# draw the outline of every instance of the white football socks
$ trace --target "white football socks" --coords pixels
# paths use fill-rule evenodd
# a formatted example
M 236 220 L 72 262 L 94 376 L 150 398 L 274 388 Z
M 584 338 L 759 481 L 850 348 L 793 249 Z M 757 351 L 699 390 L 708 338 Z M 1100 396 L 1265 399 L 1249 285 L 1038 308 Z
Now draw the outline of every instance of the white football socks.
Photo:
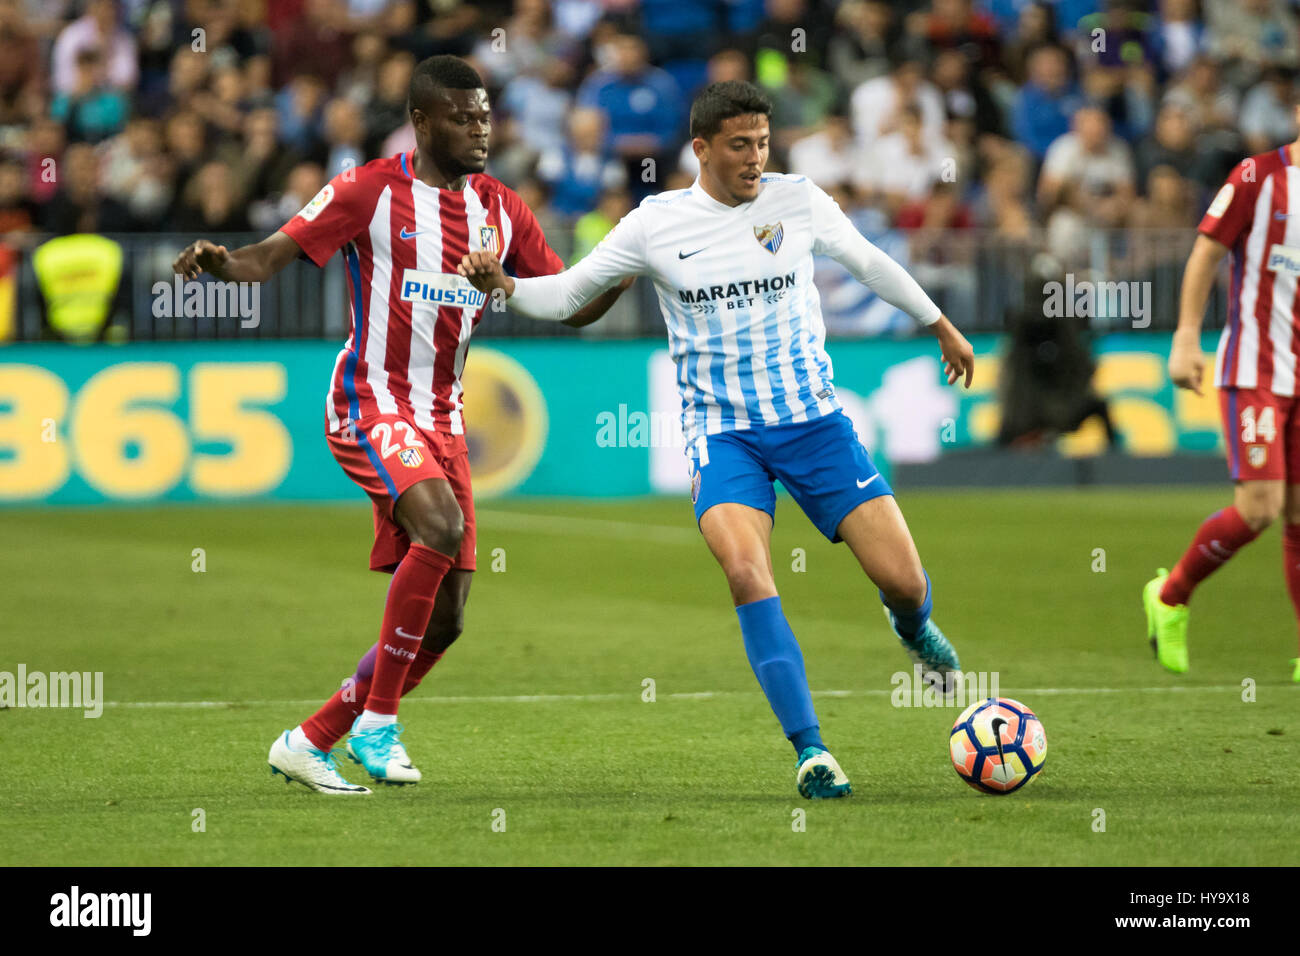
M 317 749 L 306 735 L 301 725 L 290 731 L 288 745 L 290 749 L 298 752 Z
M 396 723 L 396 714 L 381 714 L 368 710 L 364 710 L 354 729 L 357 731 L 368 731 L 383 726 Z

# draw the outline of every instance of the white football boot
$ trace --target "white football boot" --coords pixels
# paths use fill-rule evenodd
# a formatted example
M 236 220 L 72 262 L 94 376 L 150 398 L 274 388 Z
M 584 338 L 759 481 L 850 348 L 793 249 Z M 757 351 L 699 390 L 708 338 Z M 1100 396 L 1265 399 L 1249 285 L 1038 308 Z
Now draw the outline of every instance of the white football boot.
M 364 795 L 372 792 L 369 788 L 349 783 L 338 771 L 338 759 L 333 753 L 314 749 L 296 750 L 289 746 L 290 731 L 286 730 L 271 746 L 268 759 L 273 777 L 277 773 L 285 776 L 287 785 L 290 781 L 296 781 L 319 793 Z

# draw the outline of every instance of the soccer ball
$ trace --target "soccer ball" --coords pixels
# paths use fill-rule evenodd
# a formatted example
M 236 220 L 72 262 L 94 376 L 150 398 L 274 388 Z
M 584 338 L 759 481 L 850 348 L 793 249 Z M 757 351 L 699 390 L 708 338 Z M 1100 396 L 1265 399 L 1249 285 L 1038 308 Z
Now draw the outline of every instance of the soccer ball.
M 994 794 L 1008 794 L 1024 786 L 1042 769 L 1046 757 L 1047 743 L 1042 723 L 1028 707 L 1012 699 L 991 697 L 972 704 L 957 719 L 951 731 L 949 744 L 951 761 L 958 775 L 975 789 Z

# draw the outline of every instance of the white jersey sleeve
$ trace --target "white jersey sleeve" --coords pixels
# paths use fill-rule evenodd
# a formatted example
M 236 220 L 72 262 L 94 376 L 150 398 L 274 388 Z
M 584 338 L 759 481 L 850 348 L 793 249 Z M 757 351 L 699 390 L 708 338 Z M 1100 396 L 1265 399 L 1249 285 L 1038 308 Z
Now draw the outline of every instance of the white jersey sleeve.
M 885 301 L 906 312 L 925 326 L 938 322 L 942 312 L 903 267 L 861 235 L 831 196 L 810 181 L 808 185 L 812 209 L 812 221 L 817 224 L 813 248 L 814 254 L 828 255 L 840 263 L 857 279 L 868 286 Z
M 638 209 L 634 209 L 625 216 L 588 255 L 571 268 L 550 276 L 516 279 L 514 292 L 509 301 L 512 308 L 525 315 L 538 320 L 560 321 L 567 318 L 601 293 L 625 277 L 641 275 L 645 270 L 645 228 Z

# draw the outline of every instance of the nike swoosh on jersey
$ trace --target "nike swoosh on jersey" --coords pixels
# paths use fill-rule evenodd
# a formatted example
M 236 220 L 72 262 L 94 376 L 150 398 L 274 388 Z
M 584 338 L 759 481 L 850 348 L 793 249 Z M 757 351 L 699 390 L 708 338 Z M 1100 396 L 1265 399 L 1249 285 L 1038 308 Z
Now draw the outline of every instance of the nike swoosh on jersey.
M 684 259 L 689 258 L 703 251 L 708 247 L 703 247 L 690 253 L 684 253 L 680 251 L 678 252 L 679 259 Z
M 412 239 L 421 234 L 433 231 L 431 230 L 421 230 L 412 232 L 408 232 L 407 228 L 403 227 L 400 232 L 399 235 L 401 239 L 406 240 Z
M 880 477 L 879 473 L 863 481 L 858 479 L 856 483 L 859 489 L 864 489 L 875 480 Z

